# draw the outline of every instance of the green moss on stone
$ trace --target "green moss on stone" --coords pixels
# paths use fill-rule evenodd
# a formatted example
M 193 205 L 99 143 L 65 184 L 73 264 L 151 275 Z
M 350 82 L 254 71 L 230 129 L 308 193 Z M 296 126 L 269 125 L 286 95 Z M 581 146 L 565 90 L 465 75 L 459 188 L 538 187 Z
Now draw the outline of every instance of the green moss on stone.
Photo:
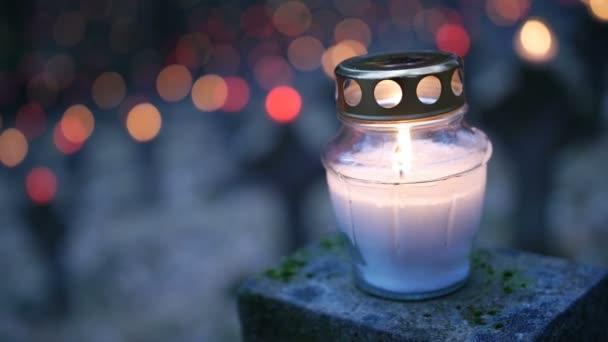
M 512 270 L 506 270 L 502 272 L 502 279 L 503 281 L 507 281 L 513 278 L 515 274 L 516 271 Z
M 308 262 L 304 257 L 304 253 L 300 252 L 301 253 L 296 253 L 292 256 L 290 256 L 283 258 L 277 267 L 268 270 L 264 272 L 264 275 L 272 279 L 281 281 L 286 282 L 290 281 Z
M 496 322 L 498 323 L 493 324 L 493 328 L 499 330 L 504 328 L 504 324 L 500 322 Z
M 486 323 L 482 316 L 483 316 L 483 312 L 478 308 L 472 305 L 468 305 L 465 309 L 461 311 L 461 314 L 464 319 L 471 325 L 485 325 Z
M 322 249 L 331 250 L 341 249 L 344 247 L 345 243 L 344 237 L 340 235 L 337 235 L 339 236 L 329 238 L 321 239 L 319 243 Z

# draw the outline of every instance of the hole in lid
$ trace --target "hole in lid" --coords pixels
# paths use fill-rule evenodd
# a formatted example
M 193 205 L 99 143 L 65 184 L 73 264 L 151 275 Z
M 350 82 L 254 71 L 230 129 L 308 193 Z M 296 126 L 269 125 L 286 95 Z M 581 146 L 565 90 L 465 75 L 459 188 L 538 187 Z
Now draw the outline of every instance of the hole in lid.
M 346 79 L 343 84 L 344 98 L 347 104 L 351 106 L 355 106 L 359 104 L 361 100 L 362 96 L 362 92 L 361 88 L 357 82 L 351 79 Z
M 456 69 L 453 74 L 451 81 L 451 87 L 452 91 L 455 96 L 459 96 L 461 95 L 463 91 L 463 87 L 462 80 L 460 74 L 460 69 Z
M 418 83 L 416 93 L 418 98 L 422 103 L 427 104 L 432 104 L 436 102 L 439 98 L 441 94 L 441 83 L 439 79 L 435 76 L 426 76 Z
M 390 80 L 383 80 L 378 83 L 375 87 L 374 92 L 374 96 L 376 101 L 381 107 L 388 108 L 392 108 L 396 106 L 400 103 L 403 96 L 403 92 L 399 84 L 394 81 Z

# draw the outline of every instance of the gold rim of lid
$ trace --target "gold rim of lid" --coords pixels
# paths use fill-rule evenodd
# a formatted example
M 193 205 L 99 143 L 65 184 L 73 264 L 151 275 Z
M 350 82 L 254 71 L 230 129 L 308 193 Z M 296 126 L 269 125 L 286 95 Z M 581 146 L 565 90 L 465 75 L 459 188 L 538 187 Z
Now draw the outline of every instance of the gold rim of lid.
M 337 108 L 340 115 L 359 120 L 378 121 L 410 120 L 440 115 L 464 106 L 466 102 L 463 85 L 463 64 L 461 58 L 451 53 L 432 51 L 388 53 L 361 56 L 348 59 L 339 64 L 335 70 L 337 86 Z

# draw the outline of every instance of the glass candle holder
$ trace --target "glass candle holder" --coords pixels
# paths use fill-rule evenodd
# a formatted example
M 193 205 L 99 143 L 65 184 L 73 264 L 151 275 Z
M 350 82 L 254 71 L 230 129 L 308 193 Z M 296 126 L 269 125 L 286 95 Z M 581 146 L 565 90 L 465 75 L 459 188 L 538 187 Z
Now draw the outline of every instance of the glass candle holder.
M 322 154 L 322 160 L 327 172 L 327 181 L 339 229 L 349 238 L 355 282 L 359 288 L 374 295 L 394 299 L 423 299 L 447 294 L 462 286 L 469 275 L 472 244 L 479 226 L 486 181 L 486 166 L 492 151 L 491 144 L 484 133 L 465 124 L 466 105 L 462 80 L 462 64 L 460 58 L 451 54 L 435 52 L 418 52 L 364 56 L 346 60 L 336 67 L 338 116 L 342 125 L 336 137 L 327 145 Z

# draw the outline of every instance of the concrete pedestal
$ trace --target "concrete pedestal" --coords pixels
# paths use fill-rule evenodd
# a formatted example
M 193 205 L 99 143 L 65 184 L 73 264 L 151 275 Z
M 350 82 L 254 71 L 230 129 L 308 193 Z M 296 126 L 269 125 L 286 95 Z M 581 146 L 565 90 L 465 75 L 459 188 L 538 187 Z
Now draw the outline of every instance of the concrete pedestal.
M 282 260 L 276 267 L 245 281 L 239 292 L 238 305 L 244 341 L 518 341 L 608 341 L 608 270 L 577 264 L 566 260 L 510 250 L 478 250 L 472 255 L 472 275 L 461 290 L 440 298 L 414 302 L 391 301 L 369 295 L 356 288 L 352 280 L 348 254 L 345 242 L 336 236 L 321 241 Z

